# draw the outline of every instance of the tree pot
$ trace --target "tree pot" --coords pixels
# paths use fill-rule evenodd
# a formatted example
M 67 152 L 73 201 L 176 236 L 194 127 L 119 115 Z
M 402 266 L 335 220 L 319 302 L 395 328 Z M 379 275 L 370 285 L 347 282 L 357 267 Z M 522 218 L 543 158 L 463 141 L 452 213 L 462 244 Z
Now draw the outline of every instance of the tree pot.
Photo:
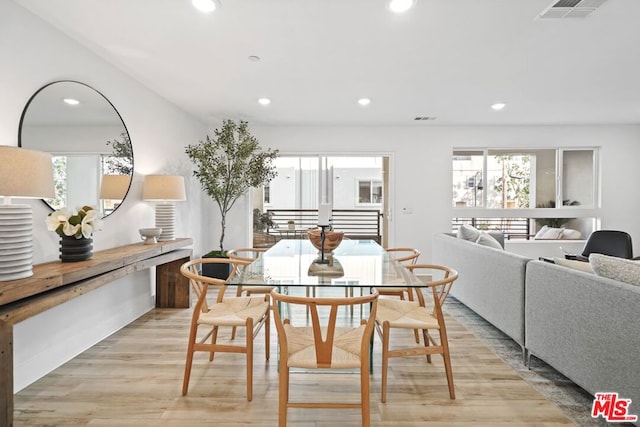
M 216 278 L 220 279 L 225 280 L 227 279 L 230 273 L 230 264 L 205 263 L 202 263 L 202 275 L 204 276 Z M 206 256 L 202 258 L 214 258 L 212 257 L 206 257 Z

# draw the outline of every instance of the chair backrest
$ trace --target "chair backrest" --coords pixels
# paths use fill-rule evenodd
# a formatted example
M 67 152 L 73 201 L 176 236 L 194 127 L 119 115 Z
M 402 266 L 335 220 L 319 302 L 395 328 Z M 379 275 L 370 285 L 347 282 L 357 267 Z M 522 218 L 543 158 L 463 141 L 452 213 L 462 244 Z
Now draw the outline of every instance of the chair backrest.
M 633 258 L 632 241 L 631 236 L 626 232 L 614 230 L 597 230 L 592 233 L 586 243 L 582 253 L 583 257 L 587 257 L 592 253 L 604 254 L 605 255 L 629 259 Z
M 401 263 L 407 265 L 415 264 L 421 254 L 421 253 L 418 249 L 406 247 L 398 247 L 394 248 L 386 248 L 385 250 L 389 253 L 392 258 Z
M 360 323 L 366 325 L 360 344 L 360 353 L 368 365 L 370 339 L 373 331 L 377 306 L 378 292 L 374 288 L 370 295 L 351 297 L 315 297 L 293 296 L 279 293 L 276 288 L 271 291 L 271 296 L 274 302 L 273 307 L 275 323 L 278 333 L 278 337 L 282 355 L 288 354 L 289 343 L 284 325 L 292 322 L 291 317 L 285 319 L 281 314 L 280 307 L 282 303 L 305 306 L 309 309 L 313 332 L 316 362 L 316 368 L 332 368 L 332 353 L 337 321 L 337 315 L 340 307 L 363 304 L 371 304 L 369 319 L 362 319 Z M 328 308 L 328 316 L 319 313 L 320 306 Z M 306 325 L 306 320 L 302 315 L 303 320 Z
M 259 255 L 267 250 L 267 248 L 238 248 L 232 249 L 227 251 L 227 256 L 232 259 L 239 259 L 245 261 L 252 261 L 256 259 Z
M 452 268 L 440 265 L 430 264 L 416 264 L 407 266 L 408 269 L 415 273 L 416 270 L 423 269 L 427 269 L 433 272 L 439 271 L 442 277 L 432 278 L 432 280 L 425 282 L 425 286 L 431 288 L 434 300 L 434 312 L 440 311 L 450 292 L 452 285 L 458 277 L 458 272 Z M 422 292 L 416 292 L 421 305 L 424 306 L 424 302 Z
M 227 251 L 227 255 L 230 259 L 235 260 L 239 260 L 247 263 L 248 264 L 258 258 L 261 253 L 265 252 L 268 248 L 235 248 Z M 243 266 L 247 264 L 245 264 L 235 264 L 236 275 L 242 273 Z
M 209 306 L 206 299 L 207 292 L 210 285 L 216 286 L 218 288 L 217 302 L 222 302 L 228 283 L 234 278 L 238 265 L 249 265 L 248 261 L 226 258 L 202 258 L 189 261 L 185 263 L 179 268 L 182 275 L 189 279 L 191 285 L 198 299 L 194 312 L 199 310 L 205 313 L 209 311 Z M 229 264 L 234 267 L 229 269 L 229 275 L 225 280 L 201 275 L 202 265 L 207 263 L 224 264 Z

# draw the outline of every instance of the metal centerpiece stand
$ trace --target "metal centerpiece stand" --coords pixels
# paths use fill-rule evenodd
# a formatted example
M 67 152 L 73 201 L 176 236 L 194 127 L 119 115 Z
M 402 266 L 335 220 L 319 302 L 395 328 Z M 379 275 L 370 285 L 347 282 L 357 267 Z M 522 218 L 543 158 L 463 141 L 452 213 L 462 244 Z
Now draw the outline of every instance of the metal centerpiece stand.
M 308 271 L 308 276 L 341 277 L 344 275 L 344 269 L 337 259 L 333 257 L 333 250 L 341 240 L 342 236 L 336 245 L 335 241 L 327 241 L 327 231 L 331 231 L 331 219 L 332 209 L 331 204 L 319 204 L 318 215 L 318 227 L 320 230 L 320 238 L 318 244 L 317 235 L 317 230 L 313 233 L 315 238 L 311 239 L 315 247 L 319 249 L 319 257 L 314 260 L 311 264 Z

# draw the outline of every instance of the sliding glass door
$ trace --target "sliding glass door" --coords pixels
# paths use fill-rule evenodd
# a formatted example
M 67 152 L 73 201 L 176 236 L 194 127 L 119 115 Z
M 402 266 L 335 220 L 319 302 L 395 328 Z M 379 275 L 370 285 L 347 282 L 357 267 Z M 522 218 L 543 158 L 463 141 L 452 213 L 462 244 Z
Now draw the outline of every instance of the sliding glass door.
M 334 210 L 363 211 L 379 210 L 384 230 L 384 213 L 387 205 L 388 183 L 388 158 L 381 156 L 292 156 L 282 155 L 276 159 L 275 163 L 278 175 L 253 201 L 254 208 L 258 208 L 261 212 L 281 210 L 316 210 L 321 203 L 330 203 Z

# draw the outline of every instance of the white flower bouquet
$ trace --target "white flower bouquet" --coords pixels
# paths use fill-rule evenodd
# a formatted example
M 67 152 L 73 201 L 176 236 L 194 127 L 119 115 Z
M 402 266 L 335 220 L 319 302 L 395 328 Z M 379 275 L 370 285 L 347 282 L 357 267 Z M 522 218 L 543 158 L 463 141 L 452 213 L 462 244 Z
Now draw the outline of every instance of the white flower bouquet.
M 91 206 L 83 206 L 75 211 L 71 211 L 67 208 L 63 208 L 50 213 L 46 219 L 47 227 L 49 231 L 54 231 L 61 236 L 73 236 L 77 239 L 86 238 L 90 238 L 93 234 L 93 232 L 101 230 L 102 222 L 97 211 Z

